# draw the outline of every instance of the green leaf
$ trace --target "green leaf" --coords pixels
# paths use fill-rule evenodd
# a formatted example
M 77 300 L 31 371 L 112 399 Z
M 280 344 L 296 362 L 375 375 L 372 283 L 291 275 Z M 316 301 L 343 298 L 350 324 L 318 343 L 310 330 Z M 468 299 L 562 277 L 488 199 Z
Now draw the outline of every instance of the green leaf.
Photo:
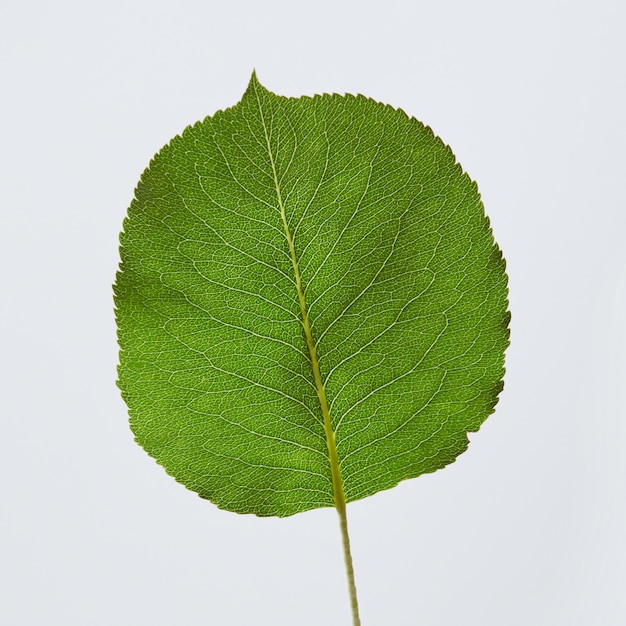
M 443 468 L 468 447 L 467 431 L 476 431 L 493 410 L 502 386 L 504 351 L 508 343 L 507 281 L 504 262 L 493 237 L 475 184 L 462 171 L 450 150 L 425 126 L 401 111 L 360 96 L 280 97 L 264 89 L 254 75 L 240 103 L 190 127 L 157 154 L 140 180 L 121 235 L 121 264 L 115 287 L 120 353 L 119 382 L 137 441 L 176 479 L 220 507 L 237 512 L 281 516 L 335 504 L 331 466 L 336 452 L 339 485 L 349 502 L 395 486 L 400 481 Z

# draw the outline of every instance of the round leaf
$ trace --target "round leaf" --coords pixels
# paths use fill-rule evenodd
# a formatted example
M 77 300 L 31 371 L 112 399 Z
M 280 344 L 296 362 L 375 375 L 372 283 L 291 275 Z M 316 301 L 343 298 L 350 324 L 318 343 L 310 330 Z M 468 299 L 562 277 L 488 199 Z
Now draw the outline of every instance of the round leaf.
M 328 407 L 346 501 L 354 501 L 450 463 L 468 447 L 467 431 L 476 431 L 493 410 L 502 386 L 504 351 L 508 343 L 507 283 L 504 262 L 493 237 L 476 186 L 456 162 L 453 153 L 425 126 L 405 113 L 361 96 L 279 97 L 262 87 L 254 75 L 240 103 L 189 128 L 158 153 L 140 180 L 121 235 L 121 264 L 115 287 L 120 352 L 119 383 L 137 440 L 174 478 L 220 507 L 238 512 L 283 516 L 334 504 L 327 435 L 302 319 L 306 312 Z

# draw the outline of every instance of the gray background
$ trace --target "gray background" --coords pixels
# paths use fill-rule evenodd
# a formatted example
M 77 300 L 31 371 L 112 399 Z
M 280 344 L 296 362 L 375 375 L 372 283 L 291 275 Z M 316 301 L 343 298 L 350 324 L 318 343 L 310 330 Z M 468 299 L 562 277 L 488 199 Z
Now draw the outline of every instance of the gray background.
M 117 237 L 136 182 L 152 155 L 184 126 L 239 101 L 254 66 L 263 84 L 278 94 L 297 96 L 322 92 L 358 92 L 401 108 L 431 126 L 444 139 L 479 186 L 497 238 L 508 261 L 513 319 L 505 389 L 496 413 L 473 438 L 469 451 L 449 468 L 348 506 L 364 626 L 622 626 L 626 621 L 626 530 L 625 318 L 626 43 L 623 1 L 542 1 L 317 2 L 79 1 L 36 2 L 5 0 L 0 3 L 0 206 L 2 403 L 1 432 L 0 623 L 8 625 L 133 626 L 346 625 L 350 623 L 336 514 L 324 509 L 280 521 L 225 513 L 176 484 L 132 441 L 124 405 L 115 386 L 116 348 L 111 289 L 118 259 Z

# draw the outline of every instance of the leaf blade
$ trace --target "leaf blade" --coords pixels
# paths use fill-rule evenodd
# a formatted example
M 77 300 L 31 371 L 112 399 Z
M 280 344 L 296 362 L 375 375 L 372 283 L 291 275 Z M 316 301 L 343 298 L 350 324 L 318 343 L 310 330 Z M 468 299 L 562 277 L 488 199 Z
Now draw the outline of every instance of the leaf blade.
M 451 152 L 423 125 L 398 111 L 360 96 L 320 96 L 298 99 L 281 98 L 263 89 L 254 76 L 240 104 L 186 130 L 155 158 L 139 185 L 122 238 L 122 264 L 115 290 L 121 350 L 120 382 L 137 439 L 176 478 L 223 508 L 262 515 L 285 515 L 334 503 L 321 412 L 303 336 L 295 279 L 276 195 L 279 186 L 298 261 L 324 385 L 329 400 L 347 501 L 358 499 L 449 463 L 467 447 L 467 431 L 476 430 L 492 410 L 501 386 L 504 347 L 508 344 L 505 266 L 492 237 L 475 185 L 462 173 Z M 133 363 L 138 360 L 146 375 L 136 376 Z M 135 317 L 134 339 L 127 327 Z M 159 385 L 168 390 L 161 398 Z

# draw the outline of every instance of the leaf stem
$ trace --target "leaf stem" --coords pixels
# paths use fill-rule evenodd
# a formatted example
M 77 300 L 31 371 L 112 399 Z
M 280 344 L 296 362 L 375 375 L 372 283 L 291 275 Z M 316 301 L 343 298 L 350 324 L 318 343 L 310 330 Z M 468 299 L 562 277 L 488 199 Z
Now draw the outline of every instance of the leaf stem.
M 313 340 L 298 264 L 293 241 L 279 194 L 279 199 L 285 232 L 288 240 L 295 277 L 303 323 L 304 333 L 308 349 L 317 392 L 323 416 L 324 426 L 331 468 L 334 502 L 339 518 L 343 547 L 344 556 L 353 620 L 353 626 L 360 626 L 360 619 L 348 528 L 346 505 L 334 432 L 332 426 L 325 390 L 319 367 L 315 344 Z
M 341 509 L 337 504 L 337 499 L 335 496 L 335 503 L 339 518 L 342 538 L 347 579 L 348 583 L 351 607 L 353 619 L 353 626 L 361 626 L 357 595 L 351 551 L 345 502 Z
M 339 518 L 340 526 L 353 622 L 353 626 L 361 626 L 348 528 L 345 497 L 344 493 L 335 438 L 324 386 L 319 367 L 315 343 L 312 334 L 293 237 L 289 227 L 283 202 L 273 154 L 260 100 L 257 92 L 257 97 L 266 140 L 283 227 L 288 243 L 295 281 L 305 338 L 308 350 L 317 393 L 322 413 L 331 470 L 334 502 Z
M 319 367 L 315 345 L 312 335 L 294 244 L 286 219 L 279 190 L 277 185 L 277 190 L 283 223 L 288 241 L 293 266 L 305 337 L 308 349 L 317 392 L 322 412 L 331 469 L 334 501 L 339 518 L 343 547 L 344 556 L 353 620 L 353 626 L 360 626 L 360 621 L 357 596 L 348 529 L 346 505 L 334 432 L 332 426 L 325 390 Z

